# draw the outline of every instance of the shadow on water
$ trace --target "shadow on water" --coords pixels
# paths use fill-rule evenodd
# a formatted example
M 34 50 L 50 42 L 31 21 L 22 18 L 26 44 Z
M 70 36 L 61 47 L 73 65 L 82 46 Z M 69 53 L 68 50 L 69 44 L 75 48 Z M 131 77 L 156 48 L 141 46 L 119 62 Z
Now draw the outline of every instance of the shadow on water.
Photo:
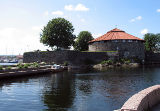
M 69 74 L 66 72 L 64 73 L 55 74 L 51 75 L 51 76 L 50 80 L 48 80 L 44 87 L 43 92 L 43 94 L 42 99 L 45 105 L 47 105 L 48 109 L 46 110 L 54 110 L 52 111 L 56 110 L 65 111 L 66 109 L 71 107 L 73 103 L 73 100 L 75 95 L 74 86 L 75 88 L 74 83 L 74 78 Z

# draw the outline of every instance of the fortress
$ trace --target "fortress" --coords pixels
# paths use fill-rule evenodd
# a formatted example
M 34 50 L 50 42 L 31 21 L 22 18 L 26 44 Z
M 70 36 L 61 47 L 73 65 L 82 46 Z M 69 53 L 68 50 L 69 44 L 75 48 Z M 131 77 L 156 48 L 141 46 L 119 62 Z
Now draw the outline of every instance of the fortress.
M 124 31 L 123 31 L 119 29 L 116 28 L 108 32 L 102 36 L 95 39 L 89 42 L 89 51 L 118 51 L 120 57 L 123 58 L 136 58 L 142 60 L 146 59 L 145 58 L 145 53 L 144 42 L 145 42 L 144 40 L 129 34 Z

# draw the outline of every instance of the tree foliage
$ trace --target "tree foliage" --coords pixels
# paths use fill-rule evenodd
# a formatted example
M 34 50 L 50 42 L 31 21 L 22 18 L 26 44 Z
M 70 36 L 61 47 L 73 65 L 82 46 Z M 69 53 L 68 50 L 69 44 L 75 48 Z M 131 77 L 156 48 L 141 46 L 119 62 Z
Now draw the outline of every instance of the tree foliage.
M 147 33 L 149 34 L 145 34 L 144 41 L 145 39 L 145 45 L 146 51 L 158 51 L 160 48 L 160 34 L 159 34 Z
M 74 47 L 75 50 L 84 51 L 88 50 L 88 47 L 89 43 L 88 42 L 92 40 L 93 40 L 92 34 L 90 32 L 86 31 L 81 31 L 78 36 L 78 37 L 75 42 Z
M 63 48 L 68 49 L 69 47 L 69 46 L 73 45 L 75 37 L 75 35 L 73 35 L 74 29 L 71 23 L 63 18 L 56 18 L 51 20 L 50 20 L 47 25 L 46 25 L 42 31 L 42 34 L 40 36 L 40 42 L 47 46 L 51 47 L 53 49 L 55 46 L 57 50 Z

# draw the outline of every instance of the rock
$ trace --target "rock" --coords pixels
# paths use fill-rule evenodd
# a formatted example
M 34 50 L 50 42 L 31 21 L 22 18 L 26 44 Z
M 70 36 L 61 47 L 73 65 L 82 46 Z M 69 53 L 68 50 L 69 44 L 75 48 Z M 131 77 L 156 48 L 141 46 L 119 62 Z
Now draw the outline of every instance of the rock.
M 96 64 L 98 65 L 94 65 L 93 68 L 98 69 L 102 69 L 103 65 L 102 67 L 102 64 Z

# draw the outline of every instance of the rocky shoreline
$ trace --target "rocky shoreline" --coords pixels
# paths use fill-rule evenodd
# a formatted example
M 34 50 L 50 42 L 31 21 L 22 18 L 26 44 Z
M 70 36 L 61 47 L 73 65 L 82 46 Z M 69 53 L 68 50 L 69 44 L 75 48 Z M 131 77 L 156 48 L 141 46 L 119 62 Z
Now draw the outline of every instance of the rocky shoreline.
M 115 64 L 98 64 L 93 66 L 94 69 L 99 69 L 100 70 L 108 68 L 119 68 L 117 67 L 122 68 L 135 68 L 140 66 L 142 65 L 138 63 L 134 63 L 122 64 L 119 63 Z

